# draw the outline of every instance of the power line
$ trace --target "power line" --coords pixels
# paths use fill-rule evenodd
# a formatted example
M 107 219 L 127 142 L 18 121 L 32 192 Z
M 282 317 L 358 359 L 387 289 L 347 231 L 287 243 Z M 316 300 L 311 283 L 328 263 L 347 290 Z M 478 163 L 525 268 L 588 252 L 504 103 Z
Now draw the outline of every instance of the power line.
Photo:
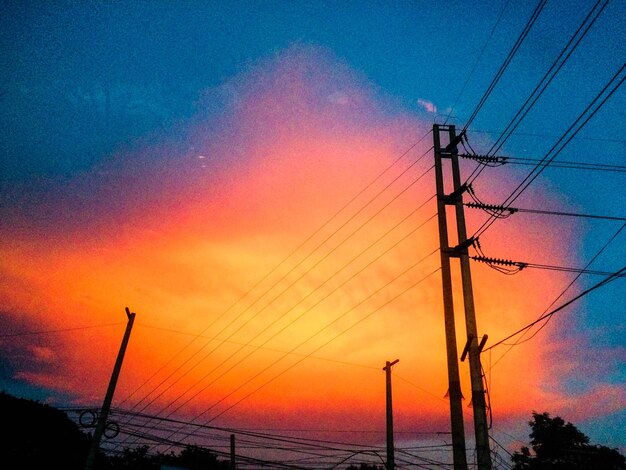
M 626 165 L 617 165 L 596 163 L 580 162 L 571 161 L 553 160 L 550 164 L 550 168 L 562 168 L 582 170 L 593 171 L 601 171 L 621 173 L 626 172 Z M 534 166 L 536 163 L 540 163 L 543 160 L 539 159 L 518 157 L 505 157 L 507 162 L 516 165 Z
M 223 427 L 197 423 L 191 421 L 184 421 L 179 419 L 164 417 L 152 414 L 138 413 L 132 410 L 128 410 L 116 408 L 113 410 L 117 414 L 132 416 L 134 418 L 142 418 L 150 420 L 157 420 L 164 423 L 181 424 L 201 429 L 212 430 L 232 434 L 243 435 L 253 437 L 258 437 L 275 440 L 299 443 L 309 442 L 367 447 L 365 444 L 359 444 L 317 439 L 302 437 L 289 436 L 275 433 L 282 430 L 270 429 L 274 433 L 260 432 L 269 430 Z M 348 430 L 335 431 L 336 432 L 378 432 L 376 431 Z M 305 430 L 308 432 L 334 432 L 325 428 L 320 430 Z M 80 411 L 83 409 L 75 408 L 68 408 L 65 410 Z M 302 431 L 299 429 L 290 429 L 281 431 Z M 404 432 L 411 433 L 409 430 Z
M 508 164 L 528 166 L 536 166 L 537 163 L 541 163 L 542 159 L 515 157 L 501 156 L 479 155 L 475 153 L 469 154 L 465 153 L 457 155 L 461 158 L 476 161 L 479 163 L 475 168 L 473 174 L 480 168 L 491 167 L 499 167 Z M 626 172 L 626 165 L 618 165 L 594 163 L 569 161 L 557 160 L 553 160 L 550 165 L 551 168 L 561 168 L 592 171 L 602 171 L 620 173 Z
M 394 248 L 429 222 L 434 219 L 435 215 L 433 215 L 413 230 L 407 234 L 383 252 L 377 256 L 343 282 L 337 286 L 330 292 L 304 311 L 296 318 L 291 321 L 281 329 L 276 332 L 263 342 L 262 345 L 266 344 L 300 319 L 310 311 L 343 287 L 349 282 L 368 268 Z M 189 402 L 193 398 L 203 391 L 229 372 L 236 366 L 256 351 L 256 349 L 242 358 L 235 364 L 199 391 L 192 397 L 186 401 L 183 405 Z M 339 270 L 326 279 L 321 285 L 310 292 L 314 292 L 331 279 L 360 256 L 366 251 L 374 245 L 372 244 L 356 256 Z M 207 374 L 200 381 L 208 376 L 222 365 L 220 364 Z M 267 328 L 256 334 L 253 340 L 262 334 Z M 281 315 L 283 316 L 297 306 L 300 302 Z M 234 353 L 228 358 L 221 363 L 223 364 L 241 349 Z M 175 411 L 181 408 L 182 405 L 173 410 Z M 427 255 L 421 261 L 431 255 Z M 431 198 L 425 202 L 430 202 Z
M 431 276 L 438 272 L 440 268 L 438 268 L 433 271 L 397 294 L 342 331 L 326 342 L 319 346 L 309 353 L 309 356 L 314 354 L 327 345 L 373 315 L 375 313 L 424 281 Z M 245 400 L 308 358 L 305 357 L 292 364 L 282 371 L 223 410 L 208 421 L 207 424 L 213 421 Z M 421 260 L 412 266 L 351 308 L 349 311 L 355 308 L 371 298 L 375 294 L 383 289 L 413 268 L 423 260 Z M 197 416 L 194 420 L 203 415 L 226 398 L 234 393 L 233 391 Z M 337 321 L 334 320 L 313 336 L 324 330 Z M 437 248 L 426 257 L 430 256 L 438 251 Z M 252 378 L 256 378 L 260 373 L 258 373 Z M 262 373 L 266 370 L 267 368 L 260 372 Z M 348 313 L 346 311 L 342 316 Z
M 594 270 L 583 268 L 576 268 L 543 264 L 523 262 L 502 259 L 492 258 L 484 256 L 470 256 L 470 259 L 488 264 L 490 267 L 501 266 L 509 266 L 516 269 L 515 273 L 527 268 L 531 268 L 561 272 L 567 272 L 584 274 L 607 276 L 612 276 L 616 273 L 606 271 Z M 626 273 L 625 275 L 620 275 L 617 277 L 626 277 Z
M 570 57 L 609 2 L 606 0 L 604 4 L 590 21 L 589 20 L 602 0 L 598 0 L 575 32 L 539 82 L 522 105 L 487 153 L 488 157 L 495 155 L 508 139 L 533 107 Z M 485 165 L 478 164 L 466 180 L 471 182 L 479 177 L 486 167 Z M 585 29 L 575 42 L 574 41 L 586 25 Z
M 531 268 L 561 272 L 565 272 L 587 274 L 593 275 L 608 276 L 613 276 L 614 273 L 605 271 L 593 270 L 582 268 L 575 268 L 559 266 L 541 264 L 531 263 L 526 263 L 526 267 Z M 626 277 L 626 274 L 616 276 L 619 277 Z
M 494 456 L 494 464 L 495 464 L 497 460 L 503 466 L 507 469 L 511 469 L 512 468 L 508 461 L 501 457 L 500 456 L 498 452 L 492 448 L 491 452 Z M 503 446 L 491 436 L 490 437 L 490 438 L 496 446 L 504 451 L 509 457 L 513 457 L 513 455 Z
M 484 204 L 480 203 L 465 203 L 464 205 L 470 208 L 483 209 L 483 210 L 487 209 L 494 213 L 504 214 L 505 212 L 509 212 L 510 214 L 519 213 L 527 213 L 547 215 L 561 216 L 579 218 L 587 218 L 618 221 L 626 221 L 625 217 L 580 213 L 576 213 L 561 211 L 554 211 L 534 209 L 508 207 Z
M 485 92 L 464 126 L 463 133 L 467 130 L 487 100 L 512 60 L 516 54 L 539 16 L 545 5 L 548 0 L 540 0 L 524 28 L 518 37 L 511 50 L 500 67 L 489 86 Z
M 421 138 L 411 145 L 380 173 L 374 178 L 343 205 L 310 235 L 294 249 L 281 261 L 262 277 L 249 289 L 199 333 L 199 336 L 207 332 L 218 320 L 224 316 L 250 294 L 255 289 L 267 279 L 290 259 L 295 254 L 326 227 L 355 201 L 370 188 L 407 155 L 433 131 L 429 129 Z M 184 352 L 195 341 L 195 337 L 170 358 L 155 372 L 119 403 L 124 403 L 129 400 L 132 396 L 145 386 L 160 372 Z M 303 258 L 295 267 L 299 266 L 307 258 Z M 372 199 L 365 204 L 369 205 Z M 388 185 L 383 190 L 385 190 L 390 186 Z M 383 192 L 381 191 L 376 196 L 376 197 Z M 391 182 L 395 182 L 397 178 Z
M 369 218 L 340 242 L 329 252 L 317 261 L 314 265 L 310 267 L 288 286 L 283 290 L 226 338 L 229 339 L 259 314 L 268 307 L 278 298 L 292 287 L 331 254 L 402 195 L 428 173 L 434 167 L 431 167 L 423 173 L 404 188 L 373 215 Z M 237 319 L 241 317 L 253 305 L 267 293 L 269 292 L 315 252 L 352 220 L 368 205 L 388 188 L 418 162 L 430 151 L 430 149 L 425 152 L 414 162 L 390 183 L 372 198 L 320 244 L 278 281 L 251 304 L 225 327 L 218 334 L 220 334 Z M 181 365 L 173 371 L 137 403 L 132 407 L 135 408 L 162 385 L 194 357 L 200 353 L 210 343 L 206 343 L 202 348 L 194 353 Z M 141 411 L 144 410 L 167 390 L 171 388 L 175 382 L 176 383 L 223 344 L 223 341 L 214 348 L 194 365 L 179 377 L 158 395 L 142 407 Z
M 159 444 L 168 445 L 168 448 L 175 447 L 185 447 L 188 445 L 181 442 L 158 436 L 144 432 L 138 432 L 127 430 L 123 433 L 142 439 L 146 439 Z M 236 457 L 240 461 L 244 461 L 265 467 L 269 465 L 269 467 L 303 470 L 306 470 L 306 467 L 296 466 L 283 462 L 271 461 L 245 456 L 240 454 Z M 206 449 L 217 455 L 228 457 L 230 453 L 202 446 L 195 446 L 201 447 Z
M 262 345 L 266 344 L 274 337 L 329 297 L 353 279 L 364 271 L 394 248 L 414 234 L 418 230 L 422 228 L 425 224 L 434 219 L 436 214 L 433 215 L 398 240 L 384 251 L 378 255 L 359 270 L 353 274 L 324 297 L 311 306 L 279 331 L 266 340 Z M 432 200 L 434 196 L 431 196 L 408 215 L 381 236 L 362 251 L 355 256 L 319 286 L 311 291 L 307 297 L 325 284 L 385 237 L 413 214 L 419 210 Z M 178 406 L 167 415 L 170 416 L 176 411 L 193 399 L 200 393 L 210 386 L 257 350 L 258 348 L 245 356 L 239 361 L 215 379 Z M 173 404 L 185 395 L 233 356 L 233 355 L 212 369 L 199 380 L 181 394 L 171 403 L 159 411 L 163 412 Z M 300 302 L 276 319 L 272 325 L 282 318 L 283 316 L 297 306 Z M 254 337 L 252 341 L 265 331 L 264 329 Z M 157 395 L 148 405 L 164 393 Z M 169 389 L 174 384 L 170 384 Z M 141 411 L 148 406 L 144 406 Z M 284 354 L 281 359 L 285 357 Z
M 531 93 L 502 133 L 486 154 L 494 156 L 509 138 L 511 134 L 519 125 L 541 96 L 556 76 L 593 25 L 608 4 L 608 0 L 604 0 L 604 4 L 600 7 L 593 17 L 594 13 L 602 0 L 598 0 L 555 60 L 551 66 Z
M 433 195 L 425 201 L 367 247 L 355 256 L 343 266 L 329 277 L 321 284 L 309 292 L 309 294 L 303 298 L 281 315 L 273 322 L 254 336 L 251 341 L 255 339 L 281 319 L 303 301 L 332 279 L 395 229 L 434 198 Z M 432 216 L 401 238 L 355 273 L 323 298 L 303 312 L 296 318 L 278 332 L 274 334 L 261 345 L 265 345 L 274 337 L 303 316 L 370 266 L 430 221 L 434 219 L 435 215 Z M 160 411 L 162 412 L 189 392 L 196 385 L 206 378 L 237 353 L 243 349 L 243 345 L 239 350 L 232 354 L 220 364 L 212 369 L 193 385 L 167 406 Z M 349 238 L 362 228 L 385 208 L 397 198 L 395 198 L 382 208 L 348 236 L 348 237 L 339 243 L 335 248 L 346 242 Z M 170 414 L 179 409 L 202 391 L 212 384 L 231 370 L 234 366 L 233 366 L 174 410 Z M 180 376 L 172 383 L 143 407 L 140 411 L 144 410 L 152 403 L 182 378 L 182 376 Z M 313 266 L 292 283 L 289 288 L 301 279 L 331 253 L 334 249 Z M 258 349 L 257 348 L 247 355 L 234 365 L 236 366 Z M 406 189 L 416 182 L 431 170 L 429 169 L 413 182 Z M 214 349 L 192 367 L 195 367 L 216 349 Z M 267 308 L 271 303 L 262 308 Z M 232 333 L 227 339 L 233 336 Z M 191 370 L 190 368 L 185 374 Z
M 433 215 L 424 222 L 397 241 L 383 252 L 376 257 L 355 273 L 348 279 L 338 286 L 330 293 L 306 310 L 299 318 L 309 311 L 342 287 L 357 275 L 361 273 L 379 259 L 390 251 L 400 243 L 405 240 L 428 222 L 434 219 L 435 215 Z M 432 200 L 433 196 L 427 200 L 410 214 L 386 232 L 377 240 L 356 256 L 337 272 L 330 276 L 330 279 L 359 257 L 376 243 L 389 234 L 394 229 L 407 219 L 411 215 L 422 207 L 427 203 Z M 231 370 L 235 366 L 242 362 L 246 358 L 250 356 L 251 353 L 247 355 L 224 373 L 214 380 L 168 414 L 170 416 L 213 383 Z M 161 412 L 165 411 L 173 403 L 177 401 L 192 389 L 195 385 L 199 383 L 220 367 L 221 364 L 211 370 L 211 371 L 180 395 L 169 405 L 162 409 Z M 275 334 L 263 343 L 264 345 L 275 336 L 277 335 Z M 296 322 L 293 320 L 288 326 Z M 328 280 L 323 283 L 324 285 Z M 286 327 L 281 330 L 282 332 Z
M 546 326 L 553 317 L 549 317 L 530 337 L 522 341 L 522 339 L 529 330 L 524 331 L 520 337 L 512 344 L 506 344 L 510 347 L 492 364 L 490 364 L 490 369 L 491 369 L 502 360 L 507 353 L 510 352 L 513 347 L 531 340 Z M 626 229 L 626 223 L 624 223 L 613 235 L 609 240 L 607 240 L 597 253 L 589 260 L 585 266 L 586 270 L 608 247 L 618 236 L 625 227 Z M 573 278 L 570 282 L 552 302 L 548 306 L 540 316 L 544 315 L 575 283 L 583 273 L 580 273 Z
M 455 100 L 453 105 L 450 108 L 450 113 L 445 117 L 444 126 L 448 121 L 452 115 L 457 104 L 459 100 L 462 96 L 481 59 L 484 53 L 487 46 L 492 38 L 495 31 L 500 22 L 505 11 L 509 3 L 509 0 L 507 0 L 503 6 L 499 14 L 497 19 L 490 32 L 488 37 L 482 46 L 479 54 L 470 72 L 466 78 L 460 91 Z
M 94 325 L 87 326 L 66 328 L 62 329 L 46 330 L 30 331 L 14 333 L 0 334 L 0 338 L 18 337 L 35 335 L 50 334 L 61 333 L 82 330 L 101 328 L 109 327 L 114 326 L 125 325 L 125 323 L 116 322 L 118 323 L 113 323 Z
M 578 140 L 583 140 L 605 142 L 622 143 L 626 143 L 626 139 L 622 139 L 607 137 L 598 137 L 576 136 L 575 139 Z M 520 132 L 515 131 L 513 134 L 519 136 L 531 137 L 550 138 L 558 138 L 559 136 L 551 134 Z M 493 131 L 472 129 L 472 133 L 493 134 L 500 134 L 504 131 Z
M 606 285 L 622 276 L 626 271 L 626 266 L 621 269 L 592 287 L 582 292 L 563 304 L 557 308 L 543 315 L 536 320 L 527 325 L 491 346 L 482 350 L 485 352 L 498 346 L 515 336 L 527 330 L 536 324 L 550 317 L 581 298 L 586 295 L 595 290 Z
M 626 62 L 621 67 L 606 84 L 603 88 L 581 113 L 546 154 L 543 158 L 514 190 L 510 194 L 501 205 L 503 206 L 512 204 L 558 155 L 567 145 L 577 133 L 581 130 L 622 84 L 626 78 L 625 74 L 620 80 L 619 77 L 626 66 Z M 492 216 L 476 231 L 473 237 L 477 238 L 489 228 L 497 219 Z M 608 89 L 612 89 L 604 96 Z
M 286 351 L 269 347 L 247 343 L 244 343 L 231 340 L 226 340 L 219 337 L 200 336 L 200 338 L 212 340 L 222 341 L 233 344 L 247 347 L 256 348 L 272 352 L 287 354 L 298 356 L 304 356 L 304 354 L 296 353 L 290 353 Z M 312 356 L 311 358 L 313 359 L 347 365 L 361 368 L 365 368 L 378 371 L 381 367 L 370 366 L 365 364 L 361 364 L 334 359 L 320 356 Z M 135 323 L 135 327 L 137 327 L 163 331 L 189 336 L 197 336 L 197 333 L 186 332 L 178 330 L 151 325 Z
M 228 440 L 227 436 L 212 434 L 204 434 L 196 432 L 203 429 L 214 430 L 229 434 L 247 436 L 253 439 L 261 439 L 260 441 L 242 438 L 238 441 L 247 445 L 239 448 L 247 448 L 251 449 L 260 448 L 308 455 L 325 459 L 335 458 L 348 452 L 352 454 L 359 452 L 368 452 L 377 451 L 366 444 L 356 444 L 352 442 L 324 440 L 254 432 L 240 429 L 222 428 L 211 426 L 152 416 L 153 418 L 158 419 L 165 423 L 186 423 L 197 429 L 192 435 L 197 438 L 211 439 L 210 449 L 225 447 L 214 442 L 224 442 Z M 124 428 L 120 431 L 139 439 L 147 437 L 165 445 L 175 446 L 179 447 L 184 445 L 181 440 L 174 440 L 169 437 L 158 436 L 140 431 L 146 426 L 140 423 L 132 423 L 132 429 Z M 423 450 L 449 447 L 444 444 L 435 446 L 418 446 L 414 450 Z M 333 456 L 322 452 L 339 451 L 343 453 Z M 281 463 L 295 463 L 296 459 L 287 460 L 281 459 Z M 132 411 L 117 410 L 121 415 L 125 413 L 135 415 Z M 168 428 L 158 427 L 155 431 L 164 431 Z M 266 441 L 272 441 L 278 444 L 267 444 Z M 305 459 L 297 459 L 304 463 Z M 206 447 L 207 443 L 201 446 Z M 144 417 L 149 415 L 140 415 Z

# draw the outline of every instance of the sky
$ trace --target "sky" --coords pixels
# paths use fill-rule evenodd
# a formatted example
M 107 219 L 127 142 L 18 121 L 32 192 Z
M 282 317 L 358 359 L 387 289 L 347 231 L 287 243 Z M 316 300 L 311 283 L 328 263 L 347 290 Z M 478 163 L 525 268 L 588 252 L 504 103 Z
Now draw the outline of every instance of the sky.
M 359 441 L 384 446 L 384 363 L 399 358 L 393 370 L 397 446 L 420 442 L 449 443 L 439 432 L 449 431 L 446 371 L 431 132 L 433 123 L 467 126 L 468 142 L 477 154 L 487 154 L 591 10 L 600 14 L 544 92 L 498 152 L 524 164 L 486 168 L 471 184 L 479 200 L 500 205 L 533 168 L 528 159 L 543 158 L 613 77 L 624 78 L 626 4 L 548 1 L 483 106 L 471 117 L 534 11 L 536 2 L 293 2 L 7 2 L 0 23 L 0 326 L 0 389 L 68 408 L 100 405 L 124 330 L 126 305 L 137 314 L 113 406 L 160 416 L 233 428 L 323 430 L 313 435 Z M 625 290 L 623 277 L 588 294 L 510 347 L 517 337 L 482 354 L 493 419 L 492 435 L 510 453 L 526 442 L 531 411 L 547 411 L 574 423 L 595 442 L 626 450 Z M 585 268 L 606 273 L 620 271 L 626 256 L 623 138 L 626 98 L 623 86 L 616 89 L 555 159 L 577 167 L 547 166 L 512 206 L 527 209 L 607 216 L 615 219 L 522 213 L 495 222 L 479 238 L 486 256 L 551 266 Z M 530 268 L 508 277 L 481 263 L 472 263 L 479 335 L 488 334 L 487 348 L 608 276 Z M 465 333 L 459 291 L 455 289 L 457 342 L 461 351 Z M 475 233 L 487 218 L 482 211 L 467 208 L 468 232 Z M 468 364 L 460 364 L 464 397 L 470 397 Z M 476 163 L 463 160 L 461 173 L 469 177 Z M 471 442 L 471 408 L 467 408 L 466 435 Z

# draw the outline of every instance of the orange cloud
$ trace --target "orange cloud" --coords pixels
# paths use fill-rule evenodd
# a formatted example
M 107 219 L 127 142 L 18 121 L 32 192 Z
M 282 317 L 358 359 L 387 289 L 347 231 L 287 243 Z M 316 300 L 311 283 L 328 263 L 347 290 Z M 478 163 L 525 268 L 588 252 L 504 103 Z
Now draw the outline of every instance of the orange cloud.
M 428 137 L 331 220 L 326 220 L 396 160 L 428 130 L 428 125 L 381 102 L 360 79 L 318 51 L 295 49 L 232 81 L 233 101 L 219 117 L 193 123 L 179 146 L 164 142 L 124 156 L 99 176 L 89 175 L 53 197 L 19 228 L 5 228 L 0 253 L 0 298 L 9 311 L 48 328 L 124 321 L 123 306 L 137 310 L 137 326 L 133 331 L 115 401 L 160 413 L 203 414 L 205 421 L 237 404 L 219 420 L 270 419 L 279 415 L 281 423 L 298 422 L 304 409 L 309 419 L 331 426 L 378 422 L 384 417 L 384 361 L 401 358 L 396 371 L 431 394 L 398 381 L 395 402 L 399 423 L 439 429 L 447 423 L 445 343 L 438 264 L 436 229 L 433 180 Z M 534 318 L 563 285 L 563 277 L 527 271 L 511 279 L 477 265 L 474 270 L 479 330 L 496 340 Z M 78 401 L 98 402 L 104 392 L 123 330 L 123 325 L 64 337 L 62 354 L 46 355 L 48 361 L 60 356 L 64 362 L 53 374 L 18 373 L 17 378 L 75 393 Z M 528 405 L 543 397 L 539 387 L 547 375 L 546 338 L 539 336 L 530 348 L 512 352 L 492 378 L 492 404 L 502 414 L 528 413 Z M 486 235 L 484 244 L 492 252 L 518 258 L 558 256 L 571 228 L 563 225 L 557 232 L 527 221 L 499 226 L 498 236 Z M 464 347 L 461 309 L 457 313 L 458 348 Z M 461 366 L 463 394 L 470 397 L 466 365 Z M 205 336 L 190 343 L 188 338 L 169 329 Z M 317 354 L 340 362 L 301 358 Z M 482 216 L 471 215 L 468 222 L 475 226 Z

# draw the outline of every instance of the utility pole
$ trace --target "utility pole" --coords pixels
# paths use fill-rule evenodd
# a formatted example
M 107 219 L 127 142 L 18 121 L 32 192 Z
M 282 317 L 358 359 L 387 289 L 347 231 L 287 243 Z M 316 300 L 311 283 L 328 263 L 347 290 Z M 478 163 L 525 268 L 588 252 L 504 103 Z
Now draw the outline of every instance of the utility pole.
M 461 390 L 460 383 L 458 358 L 452 290 L 452 284 L 446 211 L 446 202 L 447 198 L 444 188 L 443 169 L 442 165 L 443 151 L 440 140 L 439 126 L 434 124 L 433 130 L 436 184 L 439 235 L 443 298 L 444 320 L 446 343 L 450 413 L 454 470 L 467 470 L 467 464 Z
M 386 365 L 382 368 L 386 373 L 386 424 L 387 446 L 387 453 L 386 470 L 394 470 L 395 466 L 394 441 L 393 432 L 393 420 L 392 397 L 391 372 L 391 367 L 400 361 L 397 359 L 392 362 L 386 361 Z
M 236 468 L 236 464 L 235 443 L 235 434 L 231 434 L 230 437 L 230 466 L 231 470 L 235 470 Z
M 100 442 L 105 429 L 115 389 L 130 336 L 135 317 L 135 313 L 131 313 L 128 307 L 125 308 L 128 320 L 126 328 L 113 370 L 107 391 L 105 396 L 91 443 L 90 449 L 85 466 L 85 470 L 92 470 L 95 465 L 95 458 L 100 446 Z
M 437 185 L 438 211 L 440 223 L 440 243 L 443 275 L 443 261 L 446 257 L 447 270 L 449 275 L 451 257 L 458 258 L 460 262 L 461 276 L 467 340 L 465 349 L 469 354 L 470 377 L 472 392 L 472 400 L 474 425 L 477 453 L 477 470 L 492 470 L 492 464 L 490 452 L 486 408 L 485 394 L 481 367 L 471 273 L 469 262 L 468 249 L 475 240 L 467 238 L 462 195 L 467 188 L 461 181 L 457 146 L 461 141 L 462 135 L 457 136 L 455 126 L 444 126 L 434 125 L 433 130 L 435 145 L 435 158 Z M 458 244 L 454 247 L 449 247 L 447 239 L 447 219 L 445 208 L 448 204 L 455 207 L 455 224 L 457 228 Z M 451 194 L 447 195 L 443 192 L 444 185 L 442 163 L 443 158 L 450 160 L 453 187 Z M 444 284 L 444 306 L 446 302 L 446 296 L 449 295 L 449 305 L 453 310 L 452 299 L 451 280 L 448 290 Z M 448 130 L 448 144 L 445 148 L 441 148 L 440 139 L 440 132 Z M 455 341 L 455 351 L 454 358 L 458 374 L 458 366 Z M 442 218 L 446 233 L 442 238 Z M 452 310 L 452 322 L 455 314 Z M 450 362 L 450 350 L 448 356 Z

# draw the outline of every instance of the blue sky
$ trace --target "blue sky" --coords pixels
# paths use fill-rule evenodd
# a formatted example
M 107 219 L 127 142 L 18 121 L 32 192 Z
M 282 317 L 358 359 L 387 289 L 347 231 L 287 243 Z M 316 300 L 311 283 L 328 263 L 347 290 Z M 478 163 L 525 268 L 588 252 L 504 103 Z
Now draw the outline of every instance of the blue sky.
M 471 1 L 427 2 L 423 1 L 255 2 L 5 2 L 0 22 L 0 216 L 10 224 L 47 199 L 47 195 L 82 175 L 94 173 L 124 152 L 160 139 L 182 149 L 189 125 L 220 114 L 227 105 L 232 79 L 294 46 L 321 48 L 368 85 L 389 116 L 400 111 L 427 123 L 443 122 L 450 113 L 450 123 L 463 127 L 534 10 L 535 2 Z M 500 153 L 523 158 L 541 158 L 623 64 L 626 54 L 626 2 L 611 0 L 581 43 Z M 555 59 L 595 2 L 548 1 L 524 43 L 469 129 L 468 138 L 478 153 L 486 152 Z M 624 280 L 619 280 L 576 303 L 570 324 L 538 333 L 576 341 L 589 359 L 583 377 L 573 370 L 570 379 L 572 390 L 589 388 L 595 380 L 618 385 L 625 384 Z M 543 209 L 626 217 L 625 173 L 549 168 L 531 185 L 557 194 Z M 626 93 L 622 85 L 556 159 L 593 164 L 624 165 Z M 568 266 L 583 267 L 617 230 L 622 222 L 585 219 L 570 239 Z M 626 404 L 622 401 L 617 412 L 583 423 L 582 428 L 600 442 L 625 448 Z M 626 233 L 624 229 L 590 268 L 607 272 L 622 269 L 626 255 Z M 615 365 L 599 372 L 593 359 L 595 348 L 602 355 L 610 348 Z M 580 290 L 600 280 L 594 276 L 582 276 L 577 286 Z M 534 259 L 535 247 L 527 246 L 528 260 L 553 264 L 552 259 Z M 484 174 L 476 182 L 477 189 L 494 184 Z M 520 179 L 531 167 L 519 167 L 514 174 Z M 9 372 L 5 372 L 2 381 L 10 386 Z M 499 221 L 489 235 L 497 238 Z M 488 253 L 495 257 L 507 257 L 506 253 Z M 524 239 L 510 242 L 524 246 Z

